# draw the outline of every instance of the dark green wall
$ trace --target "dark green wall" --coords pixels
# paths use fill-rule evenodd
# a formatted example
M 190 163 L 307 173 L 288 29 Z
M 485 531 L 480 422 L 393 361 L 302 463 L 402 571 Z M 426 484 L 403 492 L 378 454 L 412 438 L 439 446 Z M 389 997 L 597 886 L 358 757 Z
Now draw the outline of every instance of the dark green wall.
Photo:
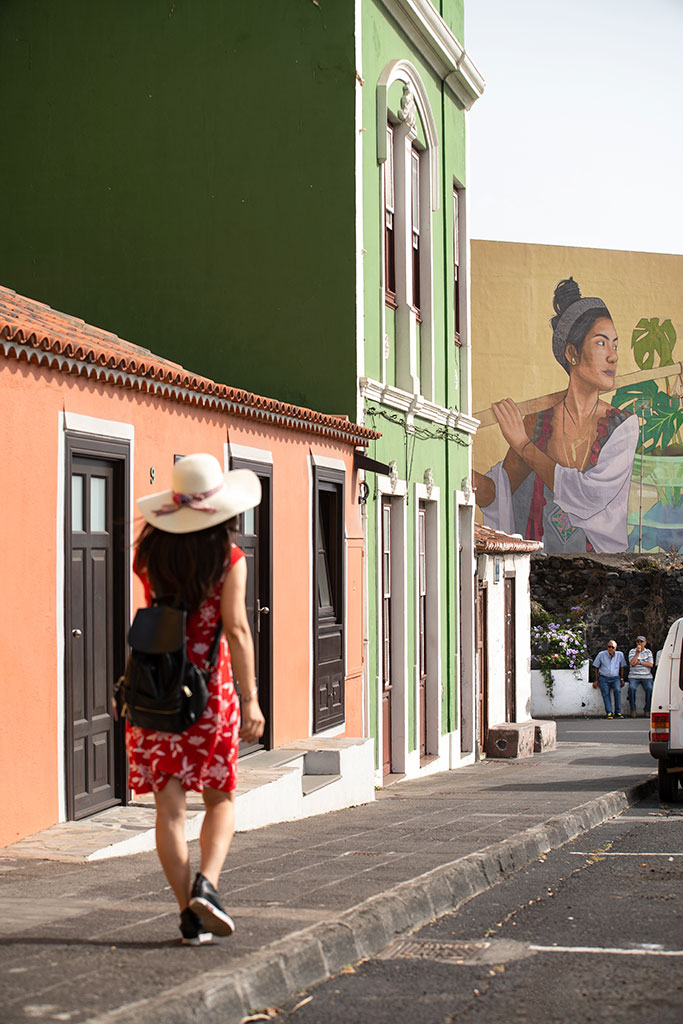
M 317 5 L 310 0 L 260 0 L 256 3 L 203 0 L 4 0 L 0 5 L 0 122 L 2 126 L 0 282 L 224 382 L 327 411 L 355 413 L 354 57 L 352 0 Z

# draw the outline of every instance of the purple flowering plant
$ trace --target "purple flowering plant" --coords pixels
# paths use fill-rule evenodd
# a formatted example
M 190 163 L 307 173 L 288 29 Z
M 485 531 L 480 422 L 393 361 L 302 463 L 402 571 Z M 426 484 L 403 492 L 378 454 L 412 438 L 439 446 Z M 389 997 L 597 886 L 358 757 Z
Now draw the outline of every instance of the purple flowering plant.
M 552 698 L 554 681 L 552 671 L 558 669 L 580 670 L 584 662 L 589 657 L 585 636 L 585 623 L 577 617 L 578 608 L 571 608 L 571 617 L 565 618 L 553 617 L 536 602 L 532 602 L 531 648 L 533 657 L 540 667 L 548 696 Z

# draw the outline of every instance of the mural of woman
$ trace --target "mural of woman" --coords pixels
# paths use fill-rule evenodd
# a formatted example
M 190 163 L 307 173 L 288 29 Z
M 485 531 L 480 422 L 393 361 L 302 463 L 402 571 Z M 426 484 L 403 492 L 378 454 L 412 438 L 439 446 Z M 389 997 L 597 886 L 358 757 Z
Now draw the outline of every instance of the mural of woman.
M 554 356 L 569 376 L 567 391 L 551 397 L 549 407 L 524 417 L 511 397 L 493 404 L 492 409 L 509 448 L 505 457 L 484 475 L 474 472 L 477 499 L 486 525 L 542 542 L 547 553 L 614 552 L 626 550 L 628 494 L 639 428 L 637 416 L 618 410 L 600 399 L 600 394 L 613 390 L 618 358 L 618 338 L 607 305 L 599 298 L 582 298 L 577 283 L 571 278 L 561 281 L 555 289 L 552 346 Z

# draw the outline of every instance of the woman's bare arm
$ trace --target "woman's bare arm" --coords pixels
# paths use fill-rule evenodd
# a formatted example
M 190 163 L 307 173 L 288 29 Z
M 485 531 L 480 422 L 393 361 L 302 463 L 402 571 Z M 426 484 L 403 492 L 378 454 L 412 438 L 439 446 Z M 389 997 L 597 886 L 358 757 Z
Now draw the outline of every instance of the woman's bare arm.
M 239 559 L 228 572 L 221 592 L 221 615 L 223 627 L 229 645 L 234 674 L 239 683 L 242 700 L 242 725 L 240 731 L 240 739 L 251 742 L 261 737 L 265 726 L 265 720 L 259 705 L 255 678 L 253 641 L 246 611 L 246 593 L 247 571 L 246 559 Z

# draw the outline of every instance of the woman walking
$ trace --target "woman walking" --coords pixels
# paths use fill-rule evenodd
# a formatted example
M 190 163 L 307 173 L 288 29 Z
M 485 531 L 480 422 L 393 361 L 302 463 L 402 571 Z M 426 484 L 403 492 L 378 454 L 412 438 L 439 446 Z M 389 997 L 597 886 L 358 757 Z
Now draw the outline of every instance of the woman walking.
M 156 844 L 160 862 L 180 908 L 182 944 L 195 945 L 210 941 L 213 935 L 230 935 L 235 925 L 221 904 L 217 891 L 219 876 L 233 836 L 238 740 L 254 741 L 263 734 L 264 722 L 255 685 L 253 643 L 245 606 L 247 571 L 244 553 L 232 543 L 238 515 L 260 503 L 261 493 L 259 478 L 248 469 L 224 473 L 214 456 L 201 453 L 183 457 L 174 465 L 172 490 L 139 499 L 137 505 L 146 522 L 137 541 L 134 568 L 143 583 L 148 605 L 154 597 L 188 610 L 186 637 L 188 658 L 203 667 L 220 622 L 224 631 L 209 682 L 209 701 L 200 719 L 181 734 L 161 732 L 126 724 L 126 744 L 129 761 L 129 786 L 137 793 L 153 792 L 156 806 Z M 189 851 L 185 836 L 186 791 L 201 791 L 206 810 L 200 836 L 201 867 L 192 884 Z M 233 668 L 240 685 L 242 703 L 240 728 L 240 708 L 233 681 Z

